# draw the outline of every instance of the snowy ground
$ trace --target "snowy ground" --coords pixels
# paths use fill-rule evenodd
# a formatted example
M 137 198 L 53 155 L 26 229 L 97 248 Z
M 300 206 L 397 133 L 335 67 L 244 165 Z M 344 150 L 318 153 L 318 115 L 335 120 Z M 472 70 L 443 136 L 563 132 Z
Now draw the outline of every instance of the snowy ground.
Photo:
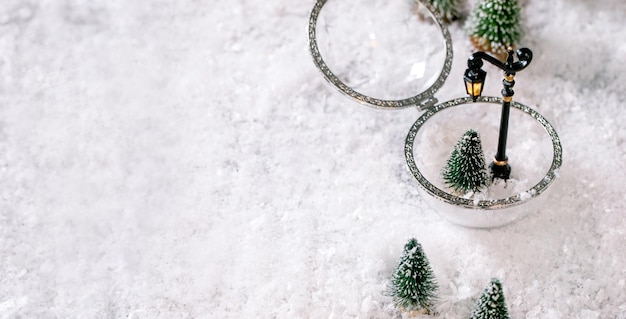
M 414 236 L 423 244 L 441 287 L 438 318 L 466 318 L 476 298 L 492 276 L 502 280 L 511 318 L 626 318 L 626 255 L 623 248 L 626 237 L 625 168 L 626 32 L 624 28 L 626 2 L 619 0 L 525 0 L 526 45 L 536 52 L 532 66 L 519 75 L 515 98 L 535 108 L 555 124 L 564 146 L 564 166 L 543 210 L 512 225 L 490 231 L 459 228 L 440 218 L 417 194 L 417 184 L 407 171 L 403 151 L 404 136 L 419 114 L 415 109 L 380 111 L 361 106 L 330 89 L 313 65 L 307 48 L 305 27 L 314 1 L 159 1 L 2 0 L 0 8 L 0 318 L 399 318 L 384 291 L 406 239 Z M 463 95 L 461 77 L 465 60 L 471 49 L 458 24 L 451 25 L 456 60 L 449 81 L 437 96 L 442 100 Z M 498 95 L 497 77 L 492 77 L 487 94 Z

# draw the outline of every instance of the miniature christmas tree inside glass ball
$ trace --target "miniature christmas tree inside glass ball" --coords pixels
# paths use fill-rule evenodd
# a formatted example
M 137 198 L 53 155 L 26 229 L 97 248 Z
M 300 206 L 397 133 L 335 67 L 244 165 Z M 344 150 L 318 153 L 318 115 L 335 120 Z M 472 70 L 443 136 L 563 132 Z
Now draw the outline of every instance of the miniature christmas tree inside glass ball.
M 455 146 L 442 172 L 445 184 L 459 194 L 464 194 L 470 192 L 477 192 L 482 188 L 487 186 L 488 177 L 486 167 L 486 163 L 479 134 L 475 131 L 471 129 L 464 133 L 464 134 Z
M 497 278 L 493 278 L 488 286 L 484 290 L 479 298 L 473 311 L 469 319 L 509 319 L 508 311 L 506 305 L 501 283 Z
M 438 288 L 433 272 L 420 244 L 414 237 L 405 244 L 402 255 L 399 260 L 389 288 L 389 294 L 393 297 L 395 305 L 407 312 L 418 311 L 422 311 L 426 313 L 430 313 L 436 297 L 435 293 Z
M 507 48 L 515 46 L 518 42 L 522 34 L 520 14 L 521 14 L 521 8 L 516 0 L 481 0 L 470 14 L 467 24 L 468 31 L 470 35 L 470 39 L 476 48 L 482 51 L 489 51 L 495 54 L 502 60 L 506 59 Z
M 502 99 L 488 97 L 480 97 L 474 103 L 471 97 L 445 102 L 428 111 L 416 121 L 407 135 L 405 146 L 405 153 L 409 169 L 420 185 L 418 190 L 424 199 L 434 211 L 454 223 L 469 227 L 485 228 L 502 226 L 519 219 L 531 213 L 541 211 L 545 200 L 550 200 L 545 194 L 552 182 L 556 179 L 562 159 L 562 151 L 559 139 L 554 129 L 545 118 L 530 108 L 515 102 L 511 103 L 510 117 L 511 129 L 507 133 L 506 157 L 512 168 L 508 180 L 498 179 L 492 180 L 492 171 L 488 168 L 486 186 L 481 186 L 477 192 L 470 191 L 464 194 L 455 191 L 445 179 L 442 171 L 449 161 L 454 162 L 454 158 L 451 154 L 459 140 L 470 127 L 480 134 L 480 139 L 486 161 L 493 162 L 498 153 Z M 478 165 L 476 171 L 481 172 L 482 168 Z M 485 176 L 479 173 L 476 177 Z

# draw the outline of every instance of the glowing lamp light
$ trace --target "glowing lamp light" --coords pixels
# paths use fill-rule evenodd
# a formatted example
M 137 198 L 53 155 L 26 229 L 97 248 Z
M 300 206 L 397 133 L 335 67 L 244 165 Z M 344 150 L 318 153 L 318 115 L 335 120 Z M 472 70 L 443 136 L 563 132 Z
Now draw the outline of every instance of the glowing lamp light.
M 486 72 L 479 68 L 477 69 L 468 69 L 465 71 L 464 78 L 466 89 L 467 94 L 471 96 L 475 103 L 477 99 L 480 95 L 481 96 L 486 76 Z

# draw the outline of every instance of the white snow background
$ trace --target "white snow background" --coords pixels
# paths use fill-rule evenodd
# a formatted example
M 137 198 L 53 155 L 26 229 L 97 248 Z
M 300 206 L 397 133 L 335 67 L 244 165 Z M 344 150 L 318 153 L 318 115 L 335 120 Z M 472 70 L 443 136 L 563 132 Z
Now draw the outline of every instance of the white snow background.
M 515 99 L 535 108 L 552 122 L 563 140 L 564 164 L 543 210 L 509 226 L 491 230 L 466 229 L 449 223 L 428 207 L 417 193 L 417 184 L 406 168 L 403 150 L 405 134 L 419 115 L 418 110 L 383 111 L 361 106 L 330 88 L 311 62 L 305 30 L 314 1 L 243 1 L 1 0 L 0 17 L 0 318 L 400 318 L 384 291 L 406 240 L 413 236 L 422 243 L 441 287 L 437 318 L 466 318 L 491 276 L 501 279 L 511 318 L 626 318 L 626 206 L 625 202 L 626 94 L 626 3 L 622 0 L 523 0 L 526 35 L 521 45 L 534 49 L 534 62 L 516 78 Z M 464 95 L 461 76 L 472 49 L 459 24 L 450 25 L 456 55 L 450 77 L 438 96 L 441 101 Z M 486 95 L 499 94 L 497 69 L 486 67 L 490 75 Z

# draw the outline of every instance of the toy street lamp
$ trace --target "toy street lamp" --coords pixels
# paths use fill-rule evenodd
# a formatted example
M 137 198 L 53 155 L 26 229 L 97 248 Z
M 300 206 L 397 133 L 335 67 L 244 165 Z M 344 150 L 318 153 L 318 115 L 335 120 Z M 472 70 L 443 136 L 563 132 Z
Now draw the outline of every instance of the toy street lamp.
M 475 52 L 468 60 L 468 68 L 464 74 L 464 78 L 467 92 L 475 102 L 482 92 L 486 75 L 485 71 L 481 69 L 484 59 L 504 71 L 504 78 L 502 82 L 504 87 L 501 92 L 502 94 L 502 107 L 498 145 L 497 152 L 492 163 L 489 165 L 494 178 L 498 178 L 506 180 L 509 178 L 511 170 L 506 153 L 506 143 L 508 131 L 508 125 L 510 106 L 514 92 L 512 89 L 515 83 L 514 78 L 515 74 L 529 65 L 532 59 L 532 51 L 526 48 L 522 48 L 515 51 L 519 61 L 514 62 L 513 51 L 510 47 L 507 54 L 507 59 L 504 63 L 484 52 Z

